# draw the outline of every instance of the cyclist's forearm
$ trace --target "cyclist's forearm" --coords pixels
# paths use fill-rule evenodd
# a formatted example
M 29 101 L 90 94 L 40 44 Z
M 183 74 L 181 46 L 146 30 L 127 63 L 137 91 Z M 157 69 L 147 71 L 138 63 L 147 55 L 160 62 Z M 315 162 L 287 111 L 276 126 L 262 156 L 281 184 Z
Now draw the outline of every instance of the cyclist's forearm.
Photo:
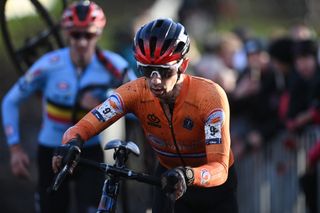
M 202 187 L 209 187 L 218 186 L 222 184 L 227 180 L 228 174 L 228 166 L 223 163 L 219 162 L 212 162 L 212 163 L 204 165 L 199 167 L 193 168 L 194 174 L 194 179 L 195 177 L 193 184 L 194 185 Z
M 5 131 L 7 142 L 10 146 L 19 143 L 20 138 L 19 135 L 19 104 L 21 100 L 20 99 L 19 90 L 17 86 L 14 86 L 5 96 L 3 99 L 2 104 L 2 120 Z
M 87 119 L 88 116 L 90 116 L 90 114 L 88 114 L 83 118 L 75 125 L 67 130 L 64 134 L 62 143 L 65 144 L 69 142 L 72 139 L 78 138 L 80 135 L 80 137 L 83 141 L 87 141 L 88 140 L 95 135 L 99 133 L 99 131 L 92 123 L 90 119 Z

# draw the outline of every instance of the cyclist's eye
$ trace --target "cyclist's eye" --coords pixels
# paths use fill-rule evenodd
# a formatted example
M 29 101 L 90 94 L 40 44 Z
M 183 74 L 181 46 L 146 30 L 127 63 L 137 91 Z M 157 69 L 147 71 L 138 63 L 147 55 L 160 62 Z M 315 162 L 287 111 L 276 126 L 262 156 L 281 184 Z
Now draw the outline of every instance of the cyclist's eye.
M 149 67 L 139 66 L 138 67 L 139 72 L 140 70 L 141 75 L 145 76 L 146 77 L 150 77 L 151 74 L 153 70 L 148 68 Z
M 175 70 L 170 67 L 171 68 L 161 68 L 158 70 L 161 76 L 161 78 L 165 79 L 169 78 L 175 74 L 176 72 Z
M 97 35 L 96 33 L 82 32 L 72 31 L 71 33 L 70 31 L 70 35 L 73 39 L 77 40 L 81 38 L 85 38 L 85 39 L 89 40 L 93 38 Z

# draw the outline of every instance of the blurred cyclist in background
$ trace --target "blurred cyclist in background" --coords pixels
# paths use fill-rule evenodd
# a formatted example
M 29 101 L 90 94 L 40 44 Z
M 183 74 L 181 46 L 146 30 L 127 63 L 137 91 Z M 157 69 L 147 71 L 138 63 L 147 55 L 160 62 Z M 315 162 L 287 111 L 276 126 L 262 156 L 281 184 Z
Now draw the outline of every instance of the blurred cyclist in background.
M 48 189 L 52 183 L 54 175 L 50 168 L 52 155 L 55 148 L 61 144 L 63 133 L 91 109 L 106 99 L 107 89 L 119 86 L 123 81 L 125 75 L 134 78 L 133 70 L 128 70 L 128 64 L 122 57 L 115 53 L 98 49 L 96 45 L 102 33 L 106 23 L 106 18 L 102 9 L 95 3 L 88 1 L 80 1 L 72 4 L 64 11 L 61 22 L 61 27 L 70 46 L 46 54 L 36 61 L 26 73 L 17 81 L 4 98 L 2 104 L 2 110 L 3 122 L 11 155 L 11 168 L 14 175 L 23 178 L 30 178 L 29 165 L 29 157 L 22 147 L 19 132 L 19 104 L 37 91 L 42 93 L 43 113 L 42 126 L 38 137 L 39 145 L 37 150 L 38 170 L 38 187 L 40 212 L 47 213 L 51 212 L 58 213 L 68 212 L 69 198 L 70 193 L 68 183 L 56 193 L 48 193 Z M 86 168 L 78 167 L 72 179 L 75 183 L 77 206 L 77 212 L 87 212 L 98 205 L 100 189 L 104 178 L 102 173 Z M 87 158 L 101 162 L 103 158 L 103 153 L 97 136 L 90 139 L 83 148 L 83 155 Z
M 162 190 L 155 189 L 152 213 L 169 212 L 166 208 L 172 206 L 171 202 L 175 200 L 174 207 L 175 213 L 204 212 L 238 213 L 236 194 L 237 184 L 233 154 L 230 148 L 230 113 L 228 100 L 225 92 L 218 84 L 206 79 L 185 74 L 189 60 L 186 56 L 190 47 L 190 40 L 184 26 L 169 19 L 157 19 L 141 27 L 135 35 L 134 46 L 134 52 L 138 67 L 143 77 L 125 84 L 116 89 L 105 102 L 96 107 L 75 125 L 65 132 L 62 143 L 67 145 L 60 147 L 60 150 L 75 146 L 82 147 L 84 143 L 103 130 L 108 127 L 121 117 L 130 112 L 134 113 L 141 123 L 148 141 L 155 153 L 159 161 L 155 174 L 162 177 Z M 63 153 L 58 154 L 52 158 L 52 165 L 54 172 L 58 172 L 62 162 Z M 89 178 L 87 182 L 93 182 Z

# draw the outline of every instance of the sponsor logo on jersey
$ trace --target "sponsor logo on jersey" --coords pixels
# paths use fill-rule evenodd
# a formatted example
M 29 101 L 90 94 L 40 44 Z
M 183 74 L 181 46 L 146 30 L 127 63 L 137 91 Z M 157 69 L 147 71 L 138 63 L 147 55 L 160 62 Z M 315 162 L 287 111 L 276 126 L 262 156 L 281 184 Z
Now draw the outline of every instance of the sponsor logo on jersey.
M 206 169 L 201 169 L 200 172 L 200 184 L 203 185 L 207 185 L 209 182 L 211 178 L 211 176 L 210 172 Z
M 156 116 L 153 114 L 149 114 L 147 115 L 148 125 L 156 127 L 161 128 L 160 119 Z
M 95 108 L 92 112 L 99 121 L 103 122 L 107 121 L 117 115 L 123 113 L 123 103 L 121 97 L 117 94 L 112 94 L 105 102 L 96 109 Z
M 208 118 L 205 125 L 205 135 L 206 143 L 207 145 L 214 144 L 221 144 L 221 132 L 222 126 L 224 119 L 224 112 L 220 109 L 218 110 L 216 110 L 211 113 Z
M 67 82 L 60 82 L 58 83 L 57 84 L 57 88 L 60 90 L 68 90 L 70 86 Z
M 192 120 L 190 119 L 192 118 L 188 118 L 188 117 L 184 119 L 183 123 L 183 127 L 186 129 L 191 130 L 193 128 L 194 124 Z
M 53 63 L 54 63 L 60 60 L 60 57 L 58 55 L 54 55 L 50 58 L 50 62 Z

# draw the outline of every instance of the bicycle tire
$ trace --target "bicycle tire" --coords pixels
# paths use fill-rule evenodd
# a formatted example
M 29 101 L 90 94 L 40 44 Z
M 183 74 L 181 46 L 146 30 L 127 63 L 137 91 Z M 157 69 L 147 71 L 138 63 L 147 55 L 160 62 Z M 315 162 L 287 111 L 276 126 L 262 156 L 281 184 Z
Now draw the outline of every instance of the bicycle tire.
M 2 0 L 0 3 L 0 19 L 1 31 L 5 47 L 13 64 L 18 72 L 18 74 L 23 74 L 26 70 L 32 63 L 27 63 L 23 61 L 22 52 L 34 47 L 39 44 L 36 42 L 42 42 L 42 40 L 47 39 L 51 36 L 58 47 L 63 47 L 64 45 L 62 38 L 58 30 L 57 25 L 53 21 L 50 15 L 45 7 L 37 0 L 29 0 L 30 4 L 35 8 L 35 10 L 44 22 L 49 29 L 45 35 L 45 29 L 36 35 L 40 38 L 32 44 L 28 46 L 26 44 L 19 49 L 15 48 L 12 36 L 10 34 L 8 27 L 8 22 L 6 14 L 6 5 L 9 0 Z M 62 5 L 65 7 L 65 4 Z

